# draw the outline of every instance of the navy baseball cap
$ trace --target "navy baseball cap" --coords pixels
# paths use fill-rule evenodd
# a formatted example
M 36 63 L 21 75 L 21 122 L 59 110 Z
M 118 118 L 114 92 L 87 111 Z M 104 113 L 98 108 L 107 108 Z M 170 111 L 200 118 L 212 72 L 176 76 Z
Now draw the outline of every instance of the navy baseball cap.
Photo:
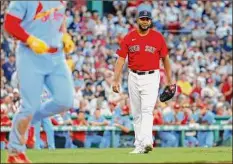
M 152 19 L 151 12 L 146 10 L 143 10 L 139 12 L 138 18 L 147 18 Z

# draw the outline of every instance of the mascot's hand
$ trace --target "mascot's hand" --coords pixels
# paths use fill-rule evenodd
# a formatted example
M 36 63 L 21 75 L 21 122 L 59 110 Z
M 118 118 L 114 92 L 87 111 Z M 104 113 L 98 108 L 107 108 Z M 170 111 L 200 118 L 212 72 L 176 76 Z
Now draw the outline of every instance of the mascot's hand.
M 68 54 L 74 51 L 75 45 L 71 38 L 72 37 L 68 34 L 66 32 L 63 36 L 62 40 L 64 45 L 64 51 L 67 55 Z
M 26 42 L 28 46 L 32 49 L 32 51 L 39 55 L 48 52 L 49 48 L 47 44 L 42 40 L 38 39 L 40 38 L 35 37 L 32 35 L 30 35 L 27 40 Z

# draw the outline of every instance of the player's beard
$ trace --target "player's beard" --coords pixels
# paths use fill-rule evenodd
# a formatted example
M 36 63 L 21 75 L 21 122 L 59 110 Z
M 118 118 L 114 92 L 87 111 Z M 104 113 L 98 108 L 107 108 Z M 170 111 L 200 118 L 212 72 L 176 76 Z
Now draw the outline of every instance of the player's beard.
M 145 32 L 148 30 L 149 30 L 150 26 L 148 25 L 146 28 L 142 27 L 143 26 L 139 24 L 139 27 L 140 31 Z

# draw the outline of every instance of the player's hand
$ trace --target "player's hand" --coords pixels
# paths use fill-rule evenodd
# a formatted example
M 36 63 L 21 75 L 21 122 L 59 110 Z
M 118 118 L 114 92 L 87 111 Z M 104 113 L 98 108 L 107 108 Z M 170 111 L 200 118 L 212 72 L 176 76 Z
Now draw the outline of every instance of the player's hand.
M 112 87 L 113 92 L 118 93 L 120 92 L 120 86 L 119 82 L 114 81 Z
M 103 125 L 108 126 L 109 124 L 109 122 L 108 121 L 104 121 L 103 124 Z
M 72 37 L 68 34 L 66 32 L 63 36 L 62 40 L 64 45 L 64 52 L 67 54 L 72 53 L 70 52 L 74 51 L 75 45 L 71 38 Z
M 47 44 L 43 41 L 38 38 L 34 37 L 35 36 L 30 35 L 26 42 L 27 44 L 32 50 L 34 52 L 37 54 L 43 54 L 47 52 L 48 52 L 49 48 Z
M 118 123 L 114 123 L 114 126 L 118 127 L 122 126 Z
M 167 84 L 165 85 L 172 85 L 176 83 L 176 81 L 175 83 L 172 79 L 168 78 L 170 79 L 167 79 Z

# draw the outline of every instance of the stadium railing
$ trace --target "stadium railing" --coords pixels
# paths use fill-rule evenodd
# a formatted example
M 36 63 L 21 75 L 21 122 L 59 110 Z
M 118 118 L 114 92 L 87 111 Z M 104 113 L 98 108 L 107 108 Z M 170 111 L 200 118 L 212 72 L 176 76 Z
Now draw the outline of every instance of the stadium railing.
M 153 131 L 181 131 L 181 136 L 180 141 L 181 145 L 179 146 L 184 146 L 185 134 L 186 132 L 191 131 L 203 131 L 210 130 L 214 131 L 215 137 L 215 141 L 216 143 L 219 139 L 219 131 L 224 130 L 232 130 L 232 125 L 204 125 L 195 124 L 191 125 L 179 125 L 181 126 L 173 125 L 169 125 L 153 126 Z M 103 131 L 107 130 L 112 132 L 112 136 L 111 140 L 113 144 L 115 133 L 115 131 L 120 131 L 120 129 L 114 126 L 104 126 L 106 127 L 100 126 L 54 126 L 54 131 Z M 6 126 L 1 126 L 1 132 L 10 132 L 11 128 L 12 127 Z M 130 131 L 133 131 L 133 127 L 131 127 Z M 42 127 L 41 130 L 43 131 Z

